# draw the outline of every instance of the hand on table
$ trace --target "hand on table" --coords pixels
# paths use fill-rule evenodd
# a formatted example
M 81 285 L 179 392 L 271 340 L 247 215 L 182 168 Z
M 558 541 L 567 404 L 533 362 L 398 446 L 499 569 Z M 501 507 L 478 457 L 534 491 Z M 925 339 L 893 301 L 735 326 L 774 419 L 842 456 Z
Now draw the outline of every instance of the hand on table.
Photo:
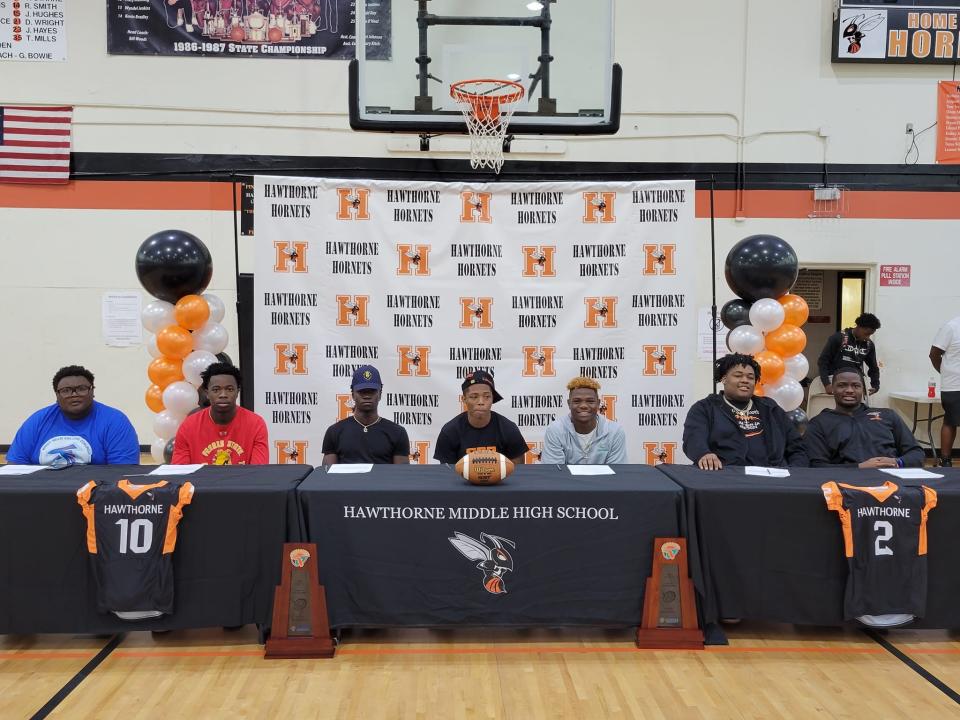
M 882 457 L 874 457 L 860 463 L 859 467 L 864 469 L 875 468 L 894 468 L 898 467 L 896 460 L 894 458 Z
M 700 458 L 696 465 L 701 469 L 708 470 L 719 470 L 723 467 L 720 459 L 715 453 L 708 453 Z

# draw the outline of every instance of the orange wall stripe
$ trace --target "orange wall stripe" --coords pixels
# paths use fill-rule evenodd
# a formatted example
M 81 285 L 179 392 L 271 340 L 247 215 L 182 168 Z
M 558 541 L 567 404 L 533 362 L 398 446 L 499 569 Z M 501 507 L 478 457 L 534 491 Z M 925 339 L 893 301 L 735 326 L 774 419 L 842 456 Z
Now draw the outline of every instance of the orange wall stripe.
M 0 184 L 0 208 L 55 209 L 179 210 L 232 211 L 231 182 L 150 181 L 106 181 L 76 180 L 64 185 L 32 185 Z M 960 192 L 870 191 L 846 191 L 844 218 L 861 219 L 960 219 Z M 743 216 L 750 218 L 777 218 L 790 219 L 807 218 L 813 209 L 812 189 L 798 190 L 748 190 L 743 193 Z M 720 190 L 715 192 L 715 211 L 718 218 L 736 218 L 737 192 L 730 190 Z M 709 190 L 696 190 L 696 217 L 709 218 Z

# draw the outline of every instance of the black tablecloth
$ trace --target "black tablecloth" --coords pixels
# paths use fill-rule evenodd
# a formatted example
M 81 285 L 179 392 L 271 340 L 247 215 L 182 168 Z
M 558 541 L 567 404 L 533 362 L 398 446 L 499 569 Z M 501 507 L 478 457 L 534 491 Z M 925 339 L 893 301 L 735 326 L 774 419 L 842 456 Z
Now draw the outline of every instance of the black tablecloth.
M 283 542 L 301 537 L 293 490 L 312 468 L 306 465 L 206 467 L 186 477 L 197 487 L 193 500 L 184 512 L 174 556 L 175 610 L 171 616 L 132 622 L 96 612 L 96 595 L 85 542 L 85 521 L 75 491 L 89 480 L 118 480 L 130 473 L 132 482 L 153 482 L 163 477 L 135 477 L 131 474 L 149 472 L 153 467 L 125 466 L 80 466 L 57 471 L 45 470 L 27 476 L 0 476 L 0 634 L 48 632 L 103 633 L 134 629 L 163 629 L 269 623 L 274 587 L 279 581 Z
M 521 466 L 499 487 L 473 487 L 445 466 L 380 466 L 365 474 L 329 474 L 325 468 L 318 469 L 297 488 L 309 540 L 318 544 L 319 566 L 332 626 L 569 625 L 631 626 L 640 623 L 645 579 L 650 575 L 653 537 L 677 535 L 682 495 L 677 485 L 647 466 L 614 466 L 616 475 L 575 477 L 559 466 Z M 481 532 L 513 541 L 515 548 L 500 542 L 513 558 L 514 568 L 504 576 L 505 593 L 493 594 L 484 587 L 484 573 L 449 542 L 456 532 L 482 542 Z M 550 508 L 551 518 L 513 517 L 524 508 Z M 451 519 L 451 513 L 494 513 L 495 518 Z M 382 514 L 411 514 L 419 509 L 424 518 L 382 518 Z M 599 514 L 596 519 L 565 517 L 580 513 Z M 376 519 L 366 517 L 377 508 L 388 508 Z
M 702 616 L 707 623 L 728 617 L 823 625 L 843 624 L 843 597 L 848 572 L 838 514 L 827 509 L 820 486 L 830 480 L 861 486 L 879 485 L 888 480 L 903 486 L 927 484 L 938 492 L 938 504 L 928 519 L 928 597 L 926 614 L 916 627 L 960 627 L 960 565 L 957 561 L 960 536 L 960 469 L 935 469 L 946 477 L 924 481 L 898 479 L 880 471 L 838 468 L 807 469 L 791 468 L 789 478 L 748 477 L 741 466 L 708 473 L 691 466 L 665 465 L 659 469 L 685 489 L 685 529 L 690 549 L 691 573 L 700 596 Z

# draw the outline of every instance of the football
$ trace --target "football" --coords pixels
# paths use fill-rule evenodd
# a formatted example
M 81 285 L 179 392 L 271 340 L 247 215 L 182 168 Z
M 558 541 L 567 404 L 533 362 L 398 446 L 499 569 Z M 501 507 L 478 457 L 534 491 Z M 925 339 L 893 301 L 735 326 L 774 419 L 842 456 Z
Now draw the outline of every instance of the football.
M 503 455 L 492 450 L 475 450 L 462 457 L 455 465 L 457 473 L 473 485 L 492 485 L 500 483 L 503 479 L 510 475 L 514 469 L 514 463 L 508 458 Z

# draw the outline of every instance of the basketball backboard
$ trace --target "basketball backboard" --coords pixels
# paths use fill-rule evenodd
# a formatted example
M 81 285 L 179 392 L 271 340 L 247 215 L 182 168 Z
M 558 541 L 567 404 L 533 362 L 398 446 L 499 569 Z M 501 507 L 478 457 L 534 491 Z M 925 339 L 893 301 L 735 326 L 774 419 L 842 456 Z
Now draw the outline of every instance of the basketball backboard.
M 477 78 L 519 81 L 526 91 L 510 122 L 511 134 L 612 134 L 619 130 L 621 71 L 613 61 L 613 0 L 390 0 L 356 0 L 356 59 L 350 64 L 350 120 L 353 130 L 431 134 L 467 132 L 460 107 L 450 94 L 451 83 Z M 390 37 L 383 37 L 380 13 L 390 13 Z

